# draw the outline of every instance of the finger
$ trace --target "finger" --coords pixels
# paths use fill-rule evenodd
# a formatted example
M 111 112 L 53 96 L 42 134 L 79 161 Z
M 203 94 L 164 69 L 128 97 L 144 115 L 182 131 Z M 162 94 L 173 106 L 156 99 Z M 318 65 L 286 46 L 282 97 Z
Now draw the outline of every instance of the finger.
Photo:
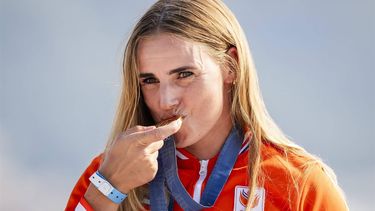
M 155 152 L 150 155 L 150 159 L 154 162 L 152 162 L 152 167 L 154 171 L 154 175 L 152 175 L 152 179 L 151 177 L 152 180 L 155 176 L 157 172 L 158 168 L 158 160 L 157 162 L 158 155 L 158 151 Z
M 161 141 L 154 142 L 148 145 L 144 150 L 145 150 L 147 154 L 151 154 L 155 152 L 156 152 L 161 149 L 164 144 L 164 141 L 163 140 L 159 140 Z
M 155 126 L 144 126 L 139 125 L 135 126 L 129 129 L 122 133 L 123 136 L 126 136 L 136 132 L 145 131 L 150 130 L 155 128 Z
M 154 161 L 156 161 L 156 165 L 157 164 L 157 160 L 159 152 L 157 151 L 153 152 L 155 153 L 150 154 L 150 159 Z
M 132 137 L 136 140 L 142 145 L 147 146 L 152 143 L 158 141 L 163 140 L 169 136 L 175 133 L 180 129 L 182 122 L 181 118 L 178 119 L 166 125 L 152 129 L 146 131 L 138 132 L 131 134 Z

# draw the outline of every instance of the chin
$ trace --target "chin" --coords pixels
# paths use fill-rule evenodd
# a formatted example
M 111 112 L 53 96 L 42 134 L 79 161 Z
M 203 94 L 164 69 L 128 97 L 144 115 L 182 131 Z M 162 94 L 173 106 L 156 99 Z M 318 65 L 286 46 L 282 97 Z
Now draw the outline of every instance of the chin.
M 176 141 L 175 144 L 176 148 L 185 148 L 190 146 L 192 144 L 185 143 L 187 142 L 182 142 Z
M 189 147 L 195 144 L 195 143 L 198 142 L 193 139 L 192 138 L 194 137 L 189 136 L 191 137 L 182 137 L 184 138 L 176 136 L 175 137 L 175 144 L 176 148 L 184 148 Z
M 189 125 L 183 122 L 182 126 L 178 132 L 174 134 L 174 136 L 176 148 L 183 148 L 188 147 L 192 145 L 196 142 L 196 138 L 194 131 L 195 131 L 193 128 L 189 127 Z

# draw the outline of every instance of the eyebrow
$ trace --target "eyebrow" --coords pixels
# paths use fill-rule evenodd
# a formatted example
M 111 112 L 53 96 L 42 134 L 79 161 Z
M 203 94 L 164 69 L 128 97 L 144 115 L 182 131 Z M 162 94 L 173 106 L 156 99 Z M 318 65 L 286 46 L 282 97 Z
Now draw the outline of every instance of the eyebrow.
M 171 74 L 178 73 L 184 71 L 188 69 L 196 69 L 196 67 L 192 66 L 183 66 L 181 67 L 180 67 L 173 69 L 168 72 L 168 75 L 173 75 Z M 139 76 L 141 78 L 152 77 L 156 76 L 152 73 L 140 73 Z

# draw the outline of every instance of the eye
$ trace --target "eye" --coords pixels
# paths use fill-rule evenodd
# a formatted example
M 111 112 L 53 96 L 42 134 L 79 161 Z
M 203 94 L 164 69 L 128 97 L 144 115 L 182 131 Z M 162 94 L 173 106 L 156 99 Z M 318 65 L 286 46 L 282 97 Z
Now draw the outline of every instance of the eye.
M 184 79 L 182 78 L 187 78 L 193 75 L 193 73 L 189 71 L 183 71 L 178 73 L 178 77 L 179 79 L 181 78 Z
M 140 82 L 143 84 L 149 84 L 158 83 L 159 81 L 157 79 L 152 77 L 147 77 L 149 78 L 145 78 Z

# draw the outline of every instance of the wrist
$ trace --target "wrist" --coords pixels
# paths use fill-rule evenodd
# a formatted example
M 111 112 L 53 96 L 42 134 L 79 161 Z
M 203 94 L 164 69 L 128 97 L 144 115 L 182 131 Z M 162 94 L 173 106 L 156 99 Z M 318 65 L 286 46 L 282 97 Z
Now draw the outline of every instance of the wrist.
M 109 173 L 107 172 L 111 172 L 107 169 L 103 168 L 103 166 L 101 166 L 98 170 L 98 172 L 112 184 L 116 189 L 122 193 L 127 194 L 129 193 L 132 188 L 131 188 L 125 184 L 129 184 L 126 182 L 126 178 L 118 178 L 118 174 Z
M 97 171 L 91 175 L 89 179 L 92 184 L 96 187 L 99 192 L 100 192 L 114 203 L 119 204 L 127 197 L 127 194 L 122 192 L 115 187 L 98 171 Z
M 90 206 L 94 209 L 92 210 L 110 210 L 117 211 L 119 206 L 119 204 L 114 203 L 105 196 L 92 184 L 91 183 L 88 187 L 84 196 L 84 198 L 89 205 Z

